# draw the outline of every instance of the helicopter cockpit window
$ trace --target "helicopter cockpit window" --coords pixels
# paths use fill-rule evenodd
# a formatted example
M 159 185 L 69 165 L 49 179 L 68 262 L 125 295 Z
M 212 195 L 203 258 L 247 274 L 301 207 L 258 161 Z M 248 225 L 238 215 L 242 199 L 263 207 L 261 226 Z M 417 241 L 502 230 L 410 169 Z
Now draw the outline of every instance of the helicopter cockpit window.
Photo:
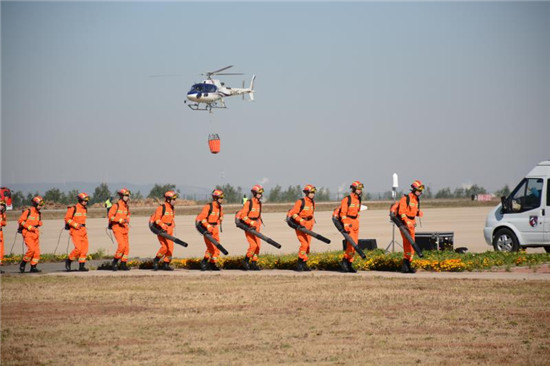
M 211 93 L 216 92 L 217 89 L 215 85 L 202 83 L 203 84 L 194 84 L 191 89 L 191 92 L 199 93 L 197 92 L 204 93 Z
M 216 91 L 217 89 L 217 87 L 215 85 L 211 84 L 203 84 L 203 91 L 208 93 L 212 93 Z

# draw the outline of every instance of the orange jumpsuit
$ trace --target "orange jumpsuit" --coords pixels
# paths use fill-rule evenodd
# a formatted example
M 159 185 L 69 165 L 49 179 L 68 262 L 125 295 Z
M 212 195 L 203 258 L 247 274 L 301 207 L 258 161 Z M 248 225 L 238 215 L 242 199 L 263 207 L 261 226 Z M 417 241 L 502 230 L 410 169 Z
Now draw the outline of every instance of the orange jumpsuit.
M 357 194 L 351 193 L 350 195 L 342 199 L 340 207 L 340 218 L 346 232 L 349 234 L 356 244 L 358 244 L 359 234 L 359 221 L 361 202 Z M 352 245 L 348 242 L 346 246 L 344 257 L 346 259 L 351 263 L 354 261 L 355 250 Z
M 118 244 L 116 252 L 114 256 L 115 259 L 121 259 L 121 262 L 127 262 L 129 253 L 129 230 L 130 212 L 127 203 L 120 199 L 117 203 L 113 205 L 109 211 L 109 219 L 112 226 L 112 230 Z
M 218 225 L 223 221 L 223 211 L 221 205 L 216 201 L 213 202 L 204 206 L 200 214 L 196 218 L 196 222 L 203 226 L 218 242 L 220 242 Z M 220 250 L 205 237 L 203 238 L 207 248 L 205 252 L 204 258 L 209 260 L 212 263 L 216 263 L 219 256 Z
M 79 263 L 85 263 L 89 245 L 88 241 L 86 225 L 87 213 L 87 208 L 80 203 L 75 204 L 77 205 L 68 208 L 65 217 L 65 222 L 69 227 L 70 233 L 75 249 L 69 254 L 68 258 L 71 262 L 77 258 Z
M 22 234 L 27 250 L 23 258 L 23 262 L 31 262 L 31 265 L 35 266 L 39 262 L 40 256 L 39 237 L 40 235 L 39 228 L 42 224 L 40 212 L 35 207 L 31 207 L 30 209 L 25 210 L 19 218 L 18 223 L 23 227 Z
M 257 197 L 253 197 L 244 204 L 242 209 L 238 212 L 237 217 L 239 219 L 247 225 L 251 227 L 258 232 L 260 232 L 261 225 L 262 221 L 261 216 L 261 201 L 256 198 Z M 246 256 L 251 259 L 252 262 L 258 261 L 258 256 L 259 254 L 261 241 L 260 238 L 246 231 L 245 232 L 245 237 L 249 243 L 249 247 Z
M 5 212 L 0 215 L 0 265 L 4 264 L 3 263 L 4 255 L 5 248 L 4 247 L 4 242 L 3 227 L 7 225 L 6 213 Z
M 152 217 L 151 220 L 157 227 L 165 231 L 170 235 L 173 235 L 175 227 L 175 223 L 174 219 L 175 215 L 175 211 L 173 206 L 167 202 L 159 206 Z M 159 235 L 158 234 L 158 239 L 160 243 L 161 247 L 155 256 L 160 260 L 164 256 L 164 262 L 170 263 L 173 255 L 174 246 L 174 242 Z
M 409 195 L 404 195 L 400 200 L 397 212 L 398 212 L 400 218 L 405 224 L 410 233 L 412 239 L 415 240 L 415 227 L 416 225 L 415 218 L 420 215 L 419 204 L 419 198 L 412 192 L 408 194 Z M 403 242 L 404 258 L 412 261 L 414 254 L 414 250 L 411 244 L 401 232 Z M 409 197 L 409 203 L 407 206 L 407 196 Z
M 288 214 L 295 222 L 309 230 L 312 230 L 314 225 L 314 213 L 315 205 L 313 200 L 312 201 L 308 196 L 298 200 Z M 310 253 L 311 236 L 302 232 L 302 231 L 296 229 L 296 235 L 301 245 L 300 245 L 298 257 L 307 263 L 309 251 Z M 302 211 L 300 209 L 303 203 Z

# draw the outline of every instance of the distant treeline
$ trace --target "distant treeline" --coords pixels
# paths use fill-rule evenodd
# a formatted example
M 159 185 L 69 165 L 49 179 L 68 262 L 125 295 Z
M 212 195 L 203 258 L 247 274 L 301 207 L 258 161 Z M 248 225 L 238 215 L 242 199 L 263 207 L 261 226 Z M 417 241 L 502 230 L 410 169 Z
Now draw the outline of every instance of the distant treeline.
M 69 205 L 75 203 L 79 190 L 64 192 L 57 188 L 51 188 L 43 194 L 39 192 L 24 194 L 20 191 L 12 192 L 12 202 L 14 207 L 18 208 L 29 205 L 34 196 L 41 195 L 46 202 Z M 169 190 L 174 190 L 180 194 L 180 199 L 202 202 L 210 200 L 210 194 L 182 194 L 175 184 L 155 184 L 146 197 L 140 191 L 132 192 L 131 200 L 141 200 L 148 198 L 162 200 L 165 192 Z M 460 198 L 469 198 L 476 195 L 488 193 L 485 188 L 475 184 L 468 188 L 456 188 L 452 191 L 449 187 L 441 189 L 434 195 L 428 186 L 425 191 L 423 197 L 439 199 Z M 297 185 L 284 188 L 277 184 L 274 188 L 265 191 L 265 201 L 280 203 L 295 201 L 303 196 L 302 187 Z M 226 203 L 240 203 L 244 196 L 250 196 L 250 192 L 239 187 L 234 187 L 230 184 L 215 187 L 224 191 Z M 110 197 L 116 198 L 116 189 L 111 191 L 106 183 L 102 183 L 90 194 L 90 204 L 105 202 Z M 347 192 L 332 194 L 328 188 L 319 187 L 316 196 L 316 201 L 321 202 L 334 200 L 338 201 L 348 194 Z M 375 193 L 363 192 L 363 199 L 367 201 L 374 200 L 392 200 L 392 190 L 381 193 Z M 511 192 L 507 185 L 495 193 L 496 196 L 506 196 Z M 406 191 L 397 191 L 397 197 L 403 195 Z

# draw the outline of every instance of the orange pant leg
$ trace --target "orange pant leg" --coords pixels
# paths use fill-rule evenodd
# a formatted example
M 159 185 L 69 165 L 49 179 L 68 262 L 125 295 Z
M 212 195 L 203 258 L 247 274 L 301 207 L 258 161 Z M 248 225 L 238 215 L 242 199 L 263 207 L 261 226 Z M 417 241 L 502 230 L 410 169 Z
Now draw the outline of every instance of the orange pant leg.
M 160 242 L 161 247 L 157 253 L 156 257 L 160 258 L 164 257 L 164 262 L 170 262 L 172 258 L 173 254 L 174 243 L 172 241 L 165 238 L 161 236 L 158 236 L 159 244 Z
M 124 248 L 123 255 L 121 261 L 122 262 L 126 262 L 128 261 L 129 253 L 129 232 L 127 231 L 126 230 L 123 234 L 124 240 L 125 240 L 124 244 Z
M 300 245 L 298 257 L 305 261 L 309 260 L 308 259 L 308 255 L 310 250 L 311 236 L 308 235 L 298 230 L 296 230 L 296 234 L 298 239 L 300 243 Z
M 70 234 L 72 239 L 75 246 L 75 249 L 70 253 L 69 258 L 70 260 L 74 260 L 78 258 L 79 263 L 85 263 L 89 245 L 88 240 L 86 228 L 82 228 L 77 230 L 71 230 Z
M 208 258 L 212 263 L 216 263 L 218 259 L 220 252 L 220 250 L 205 237 L 204 238 L 204 239 L 207 249 L 205 253 L 205 258 Z M 214 239 L 219 242 L 220 242 L 219 233 L 218 227 L 216 226 L 211 234 Z
M 27 247 L 27 251 L 23 257 L 23 261 L 27 262 L 31 261 L 31 265 L 35 265 L 39 262 L 40 256 L 39 237 L 39 233 L 35 232 L 24 231 L 24 236 L 23 234 L 25 244 Z
M 79 247 L 77 244 L 76 240 L 73 238 L 72 237 L 73 243 L 75 247 L 71 252 L 68 257 L 69 260 L 72 261 L 79 257 L 80 253 Z
M 129 250 L 128 234 L 128 230 L 124 228 L 118 228 L 114 225 L 112 230 L 118 245 L 114 258 L 117 259 L 121 259 L 122 262 L 127 262 L 128 258 Z
M 349 234 L 356 244 L 358 244 L 359 234 L 359 225 L 358 220 L 354 220 L 354 221 L 350 230 Z M 353 262 L 354 260 L 355 252 L 356 252 L 352 245 L 348 242 L 347 241 L 346 250 L 344 256 L 344 258 L 348 260 L 349 262 Z
M 212 249 L 213 245 L 206 237 L 203 237 L 206 247 L 206 250 L 203 258 L 210 259 L 214 250 Z
M 164 261 L 169 263 L 171 260 L 173 256 L 174 246 L 174 242 L 169 240 L 167 240 L 167 251 L 165 255 Z
M 0 265 L 3 264 L 4 254 L 4 240 L 3 231 L 0 231 Z
M 82 228 L 81 230 L 80 228 L 78 235 L 80 256 L 79 254 L 79 263 L 85 263 L 88 252 L 89 246 L 87 232 L 86 228 Z
M 410 242 L 401 231 L 401 234 L 403 242 L 404 258 L 409 260 L 412 261 L 415 252 Z M 413 227 L 410 233 L 411 237 L 414 241 L 415 237 L 415 231 Z
M 258 237 L 250 233 L 245 231 L 245 236 L 249 244 L 249 247 L 247 251 L 246 256 L 252 259 L 252 261 L 257 261 L 260 249 L 261 241 Z
M 308 255 L 310 252 L 311 236 L 304 233 L 298 230 L 296 230 L 296 234 L 298 239 L 300 243 L 300 245 L 298 257 L 306 261 L 308 260 Z M 304 226 L 305 228 L 311 231 L 313 228 L 314 222 L 315 221 L 312 220 L 304 222 Z
M 156 257 L 159 258 L 163 258 L 166 253 L 168 248 L 165 242 L 166 239 L 165 238 L 161 236 L 157 236 L 160 246 L 159 250 L 157 252 Z

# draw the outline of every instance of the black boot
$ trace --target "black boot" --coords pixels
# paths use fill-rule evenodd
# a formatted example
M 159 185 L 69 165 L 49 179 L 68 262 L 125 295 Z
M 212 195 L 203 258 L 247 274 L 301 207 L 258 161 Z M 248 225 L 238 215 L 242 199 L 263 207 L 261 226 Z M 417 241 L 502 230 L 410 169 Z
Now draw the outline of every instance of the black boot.
M 24 273 L 25 271 L 26 263 L 28 262 L 22 261 L 20 264 L 19 268 L 20 272 L 20 273 Z
M 68 273 L 69 271 L 70 273 L 71 269 L 72 260 L 71 260 L 68 258 L 66 258 L 65 261 L 65 268 Z
M 163 270 L 168 271 L 172 271 L 174 270 L 171 266 L 170 268 L 170 263 L 168 262 L 164 262 L 163 266 Z
M 113 259 L 112 264 L 112 270 L 114 271 L 118 271 L 118 259 L 114 258 L 116 259 Z
M 36 265 L 31 265 L 31 267 L 30 272 L 32 273 L 36 273 L 43 272 L 37 268 Z
M 302 266 L 304 272 L 305 271 L 307 272 L 312 270 L 308 267 L 307 262 L 308 261 L 303 261 L 303 262 Z
M 403 259 L 403 265 L 402 263 L 401 273 L 410 273 L 409 270 L 409 263 L 408 259 Z
M 217 263 L 211 262 L 210 263 L 210 270 L 215 271 L 220 271 L 220 268 L 215 264 Z
M 412 266 L 412 264 L 410 260 L 406 261 L 408 262 L 407 265 L 408 269 L 408 273 L 416 273 L 416 271 Z
M 153 270 L 156 271 L 158 270 L 158 266 L 160 259 L 159 257 L 155 257 L 153 261 Z
M 208 260 L 207 258 L 203 258 L 203 259 L 200 263 L 200 267 L 201 271 L 205 271 L 209 269 L 208 264 Z
M 249 260 L 250 262 L 250 257 L 246 256 L 245 257 L 242 262 L 242 266 L 244 271 L 248 271 L 250 269 Z
M 348 272 L 347 260 L 344 257 L 340 263 L 341 271 L 341 272 L 345 272 L 344 273 Z
M 299 272 L 300 272 L 304 271 L 304 267 L 303 266 L 304 262 L 303 259 L 299 258 L 298 259 L 297 266 L 295 270 Z
M 121 262 L 121 267 L 120 269 L 124 271 L 128 271 L 131 269 L 127 266 L 127 262 Z
M 260 271 L 261 269 L 258 265 L 257 261 L 252 261 L 250 266 L 252 270 L 256 271 Z
M 353 266 L 352 262 L 348 259 L 346 261 L 347 269 L 349 273 L 357 273 L 357 271 Z
M 85 267 L 85 263 L 81 262 L 79 263 L 79 267 L 78 271 L 86 272 L 90 270 L 89 269 Z

